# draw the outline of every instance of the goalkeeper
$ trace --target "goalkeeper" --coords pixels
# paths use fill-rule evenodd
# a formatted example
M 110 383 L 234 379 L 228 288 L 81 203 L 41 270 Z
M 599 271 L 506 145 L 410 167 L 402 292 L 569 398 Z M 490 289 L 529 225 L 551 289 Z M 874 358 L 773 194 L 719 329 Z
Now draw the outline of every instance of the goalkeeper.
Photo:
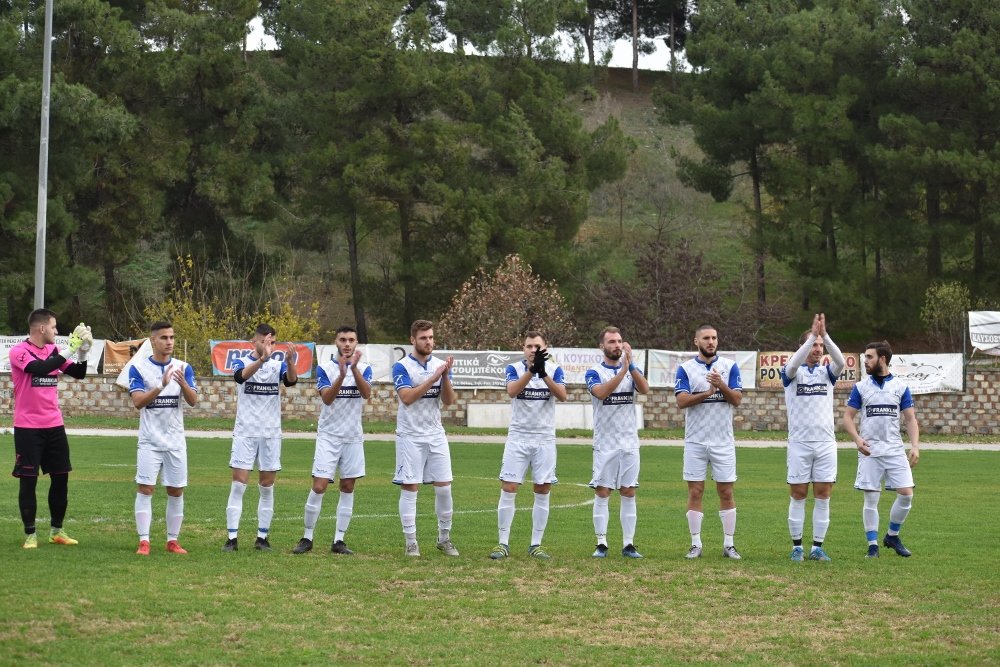
M 61 372 L 77 379 L 85 378 L 87 368 L 86 358 L 93 342 L 90 328 L 81 323 L 71 333 L 68 347 L 59 350 L 55 343 L 57 325 L 55 312 L 45 309 L 35 309 L 28 318 L 29 337 L 10 350 L 11 377 L 14 393 L 14 427 L 15 461 L 12 475 L 20 480 L 19 507 L 26 537 L 23 548 L 32 550 L 38 546 L 35 521 L 37 507 L 36 487 L 39 474 L 47 474 L 51 477 L 48 498 L 51 521 L 50 544 L 73 545 L 79 543 L 65 532 L 62 526 L 67 507 L 68 476 L 71 469 L 68 441 L 58 400 L 58 377 Z M 75 353 L 77 362 L 69 360 Z

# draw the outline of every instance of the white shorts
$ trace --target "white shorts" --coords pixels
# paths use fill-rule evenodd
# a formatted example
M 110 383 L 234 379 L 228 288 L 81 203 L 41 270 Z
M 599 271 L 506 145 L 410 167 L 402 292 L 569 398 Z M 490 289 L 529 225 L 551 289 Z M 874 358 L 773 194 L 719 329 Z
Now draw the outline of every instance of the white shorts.
M 737 481 L 736 466 L 736 452 L 734 443 L 718 443 L 706 444 L 685 442 L 683 457 L 683 480 L 688 481 L 705 481 L 707 477 L 707 469 L 710 463 L 712 470 L 712 479 L 717 483 L 729 483 Z
M 835 483 L 837 476 L 837 446 L 835 441 L 823 442 L 793 442 L 788 442 L 787 455 L 787 484 Z
M 426 437 L 412 437 L 396 434 L 396 470 L 392 482 L 397 485 L 442 482 L 449 482 L 453 481 L 449 444 L 445 435 Z
M 280 437 L 274 438 L 240 436 L 233 438 L 230 463 L 231 468 L 246 470 L 252 470 L 256 462 L 259 471 L 274 472 L 282 470 L 280 461 L 282 441 Z
M 858 452 L 858 469 L 854 488 L 865 491 L 880 491 L 884 480 L 886 490 L 914 487 L 912 472 L 905 452 L 900 451 L 899 453 L 880 456 L 865 456 Z
M 556 447 L 553 441 L 544 443 L 507 440 L 504 449 L 499 479 L 504 482 L 523 483 L 528 468 L 531 467 L 533 484 L 550 484 L 559 483 L 556 474 Z
M 639 486 L 640 459 L 639 448 L 633 449 L 593 450 L 593 476 L 589 486 L 594 489 L 599 486 L 611 489 L 628 488 L 635 488 Z
M 355 479 L 365 476 L 365 457 L 363 440 L 339 441 L 329 436 L 322 434 L 318 434 L 316 443 L 312 473 L 312 477 L 327 479 L 333 481 L 339 468 L 341 479 Z
M 137 449 L 137 466 L 136 483 L 142 485 L 155 486 L 160 472 L 162 469 L 162 482 L 165 487 L 182 488 L 187 486 L 187 456 L 186 449 L 176 450 L 159 450 Z

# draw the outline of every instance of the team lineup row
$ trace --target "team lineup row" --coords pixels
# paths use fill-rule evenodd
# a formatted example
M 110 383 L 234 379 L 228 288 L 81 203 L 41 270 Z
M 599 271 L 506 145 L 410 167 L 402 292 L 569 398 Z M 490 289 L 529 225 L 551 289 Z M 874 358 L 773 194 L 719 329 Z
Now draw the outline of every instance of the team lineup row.
M 57 396 L 58 374 L 84 378 L 92 336 L 83 323 L 75 329 L 65 350 L 55 346 L 56 315 L 41 308 L 29 316 L 29 337 L 10 351 L 14 399 L 15 476 L 20 479 L 19 506 L 26 536 L 23 548 L 37 548 L 35 488 L 39 474 L 50 475 L 51 544 L 77 544 L 63 529 L 71 458 Z M 789 532 L 792 542 L 791 560 L 830 561 L 823 546 L 830 519 L 830 497 L 837 471 L 833 389 L 845 359 L 826 330 L 825 316 L 818 313 L 782 372 L 788 419 Z M 400 487 L 399 512 L 406 556 L 420 556 L 416 532 L 417 495 L 421 485 L 432 485 L 438 528 L 436 548 L 448 556 L 460 555 L 451 538 L 453 510 L 451 458 L 440 409 L 458 400 L 451 379 L 452 357 L 435 357 L 433 323 L 419 319 L 410 326 L 413 352 L 393 365 L 392 376 L 398 400 L 394 483 Z M 738 364 L 717 354 L 719 335 L 713 325 L 701 325 L 694 333 L 697 354 L 678 367 L 675 385 L 676 404 L 685 411 L 683 474 L 688 490 L 686 517 L 691 538 L 687 559 L 702 557 L 703 496 L 709 468 L 718 493 L 724 558 L 741 559 L 736 546 L 736 456 L 732 411 L 743 399 Z M 896 491 L 883 544 L 902 556 L 911 556 L 898 535 L 912 505 L 913 483 L 911 468 L 919 461 L 919 431 L 910 390 L 888 372 L 892 350 L 884 340 L 865 347 L 866 378 L 854 386 L 843 412 L 843 424 L 859 451 L 855 488 L 864 492 L 863 519 L 868 558 L 879 556 L 879 501 L 882 487 Z M 133 362 L 129 372 L 129 394 L 140 415 L 137 460 L 135 514 L 139 555 L 149 555 L 153 492 L 159 479 L 166 489 L 167 552 L 186 554 L 178 540 L 183 520 L 187 462 L 182 406 L 198 403 L 194 371 L 187 363 L 173 358 L 174 332 L 170 322 L 158 321 L 149 327 L 153 355 Z M 529 556 L 540 559 L 550 558 L 542 544 L 548 518 L 551 486 L 556 481 L 555 402 L 568 399 L 562 370 L 547 354 L 544 334 L 527 330 L 523 340 L 524 360 L 506 366 L 506 390 L 512 401 L 511 420 L 501 463 L 497 545 L 488 555 L 497 561 L 508 557 L 516 494 L 530 468 L 534 494 Z M 222 551 L 237 552 L 244 495 L 254 466 L 258 471 L 259 494 L 255 549 L 268 551 L 277 472 L 281 469 L 281 386 L 297 383 L 295 346 L 278 343 L 275 328 L 262 323 L 251 338 L 253 352 L 234 363 L 237 405 L 230 462 L 232 480 L 226 508 L 227 536 Z M 617 327 L 606 327 L 597 340 L 604 359 L 585 374 L 593 411 L 594 558 L 608 557 L 609 495 L 619 492 L 623 558 L 642 558 L 634 543 L 640 458 L 635 396 L 650 388 Z M 362 358 L 354 328 L 343 326 L 335 332 L 338 357 L 317 367 L 317 389 L 321 402 L 311 487 L 305 506 L 304 533 L 292 553 L 312 551 L 315 528 L 329 483 L 340 478 L 333 553 L 351 554 L 345 539 L 353 512 L 355 483 L 365 472 L 361 409 L 371 393 L 372 369 Z M 814 489 L 813 540 L 808 554 L 803 546 L 806 500 L 810 483 Z M 900 433 L 903 419 L 911 446 L 907 456 Z M 279 344 L 287 348 L 283 359 L 271 357 Z M 832 360 L 828 367 L 820 363 L 826 351 Z

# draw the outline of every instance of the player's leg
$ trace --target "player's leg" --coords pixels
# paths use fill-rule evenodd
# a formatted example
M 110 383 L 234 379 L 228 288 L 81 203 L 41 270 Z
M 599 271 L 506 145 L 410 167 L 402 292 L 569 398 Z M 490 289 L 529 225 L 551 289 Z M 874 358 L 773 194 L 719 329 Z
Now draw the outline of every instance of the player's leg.
M 392 483 L 400 485 L 399 513 L 405 544 L 405 556 L 420 556 L 416 533 L 416 508 L 418 491 L 420 486 L 427 449 L 407 436 L 396 435 L 396 469 Z
M 150 552 L 150 529 L 152 518 L 152 500 L 161 465 L 160 452 L 143 449 L 137 449 L 136 476 L 135 480 L 137 489 L 134 505 L 134 516 L 139 543 L 136 553 L 140 555 L 148 556 Z
M 802 546 L 802 541 L 804 529 L 805 509 L 811 470 L 811 464 L 805 443 L 790 441 L 786 452 L 787 474 L 786 481 L 789 487 L 788 529 L 793 545 L 791 556 L 792 561 L 804 561 L 804 550 Z
M 858 452 L 858 467 L 855 484 L 855 488 L 864 492 L 862 515 L 863 526 L 868 546 L 867 558 L 879 558 L 878 536 L 879 522 L 880 519 L 878 507 L 879 503 L 882 483 L 882 472 L 881 465 L 876 457 L 865 456 Z
M 361 475 L 352 472 L 353 477 L 341 477 L 339 485 L 340 492 L 336 514 L 335 534 L 331 547 L 331 552 L 349 556 L 354 552 L 347 547 L 345 539 L 353 514 L 354 500 L 354 492 L 356 481 Z
M 312 483 L 304 508 L 304 529 L 303 536 L 293 549 L 291 553 L 300 554 L 313 550 L 314 531 L 321 513 L 324 496 L 329 483 L 334 479 L 336 471 L 335 444 L 333 440 L 321 432 L 317 437 L 314 453 L 314 460 L 311 473 Z
M 724 534 L 724 541 L 723 556 L 729 558 L 737 560 L 742 558 L 737 550 L 734 543 L 737 519 L 737 513 L 735 499 L 735 482 L 737 478 L 736 469 L 735 444 L 728 444 L 711 448 L 709 452 L 713 478 L 715 481 L 720 504 L 719 514 Z
M 623 543 L 622 556 L 629 558 L 642 558 L 641 554 L 635 548 L 634 541 L 637 519 L 636 493 L 639 482 L 640 460 L 638 449 L 621 451 L 619 462 L 619 472 L 620 520 L 623 536 Z
M 683 478 L 687 484 L 688 494 L 686 517 L 691 538 L 691 546 L 685 557 L 689 559 L 701 557 L 703 545 L 701 537 L 702 525 L 704 516 L 703 509 L 703 497 L 708 465 L 708 455 L 707 450 L 703 445 L 685 442 L 683 456 Z
M 535 448 L 532 458 L 531 468 L 534 481 L 533 489 L 534 493 L 534 501 L 532 511 L 532 535 L 529 544 L 529 555 L 536 558 L 547 560 L 549 556 L 542 546 L 542 542 L 549 518 L 551 493 L 552 485 L 558 482 L 556 475 L 556 448 L 554 442 L 542 444 Z
M 428 454 L 425 466 L 424 480 L 433 484 L 435 495 L 435 509 L 438 525 L 438 533 L 437 548 L 447 556 L 458 556 L 459 552 L 452 542 L 450 534 L 452 527 L 454 510 L 451 484 L 453 477 L 451 465 L 450 450 L 447 440 L 444 436 L 440 436 L 429 444 Z
M 29 429 L 14 427 L 15 461 L 12 476 L 19 478 L 18 504 L 25 535 L 24 549 L 37 548 L 36 522 L 37 508 L 36 491 L 43 445 L 39 429 Z
M 281 448 L 281 437 L 276 438 L 260 438 L 258 453 L 259 473 L 258 530 L 254 545 L 255 550 L 270 551 L 269 535 L 274 512 L 274 487 L 277 475 L 281 468 L 280 458 Z
M 595 449 L 593 453 L 593 477 L 589 486 L 595 490 L 595 496 L 592 514 L 596 545 L 592 556 L 598 558 L 606 558 L 608 551 L 608 542 L 607 535 L 609 519 L 609 500 L 612 489 L 618 488 L 618 457 L 620 450 L 613 450 L 607 451 Z
M 913 478 L 909 463 L 905 455 L 901 453 L 897 456 L 889 457 L 886 466 L 886 478 L 887 488 L 894 489 L 896 494 L 889 516 L 889 526 L 885 537 L 883 541 L 883 545 L 894 550 L 899 556 L 908 557 L 912 554 L 903 544 L 899 535 L 901 528 L 909 513 L 912 506 L 913 494 Z
M 832 490 L 837 478 L 837 451 L 835 441 L 822 444 L 817 450 L 812 469 L 814 505 L 813 518 L 813 545 L 809 556 L 810 560 L 829 561 L 829 557 L 824 550 L 823 546 L 830 523 L 830 501 Z
M 243 498 L 248 484 L 249 476 L 256 458 L 256 445 L 251 439 L 243 437 L 234 437 L 231 452 L 230 467 L 232 471 L 232 479 L 230 493 L 228 497 L 226 511 L 227 541 L 223 547 L 223 551 L 231 552 L 238 550 L 238 534 L 243 508 Z
M 186 449 L 164 452 L 163 480 L 167 495 L 166 512 L 166 521 L 167 537 L 166 550 L 171 553 L 180 554 L 188 553 L 178 542 L 184 516 L 184 490 L 187 485 L 187 458 Z
M 50 543 L 65 545 L 77 545 L 78 541 L 70 537 L 63 528 L 63 524 L 68 506 L 68 478 L 72 467 L 70 463 L 69 446 L 64 427 L 45 429 L 46 441 L 42 456 L 41 465 L 42 471 L 50 475 L 50 485 L 48 498 L 51 520 Z
M 497 509 L 498 543 L 489 555 L 494 561 L 509 556 L 510 532 L 516 509 L 516 494 L 523 481 L 530 462 L 527 451 L 527 444 L 508 439 L 504 447 L 499 478 L 501 482 L 501 489 Z

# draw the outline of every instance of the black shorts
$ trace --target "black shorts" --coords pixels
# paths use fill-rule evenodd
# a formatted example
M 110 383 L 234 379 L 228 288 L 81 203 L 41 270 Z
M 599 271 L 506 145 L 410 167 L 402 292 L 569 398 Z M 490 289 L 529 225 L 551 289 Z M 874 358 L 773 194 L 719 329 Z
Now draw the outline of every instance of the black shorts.
M 66 474 L 72 470 L 68 441 L 64 426 L 47 428 L 32 428 L 14 427 L 15 462 L 12 474 L 15 477 L 37 477 L 40 473 L 49 474 Z

